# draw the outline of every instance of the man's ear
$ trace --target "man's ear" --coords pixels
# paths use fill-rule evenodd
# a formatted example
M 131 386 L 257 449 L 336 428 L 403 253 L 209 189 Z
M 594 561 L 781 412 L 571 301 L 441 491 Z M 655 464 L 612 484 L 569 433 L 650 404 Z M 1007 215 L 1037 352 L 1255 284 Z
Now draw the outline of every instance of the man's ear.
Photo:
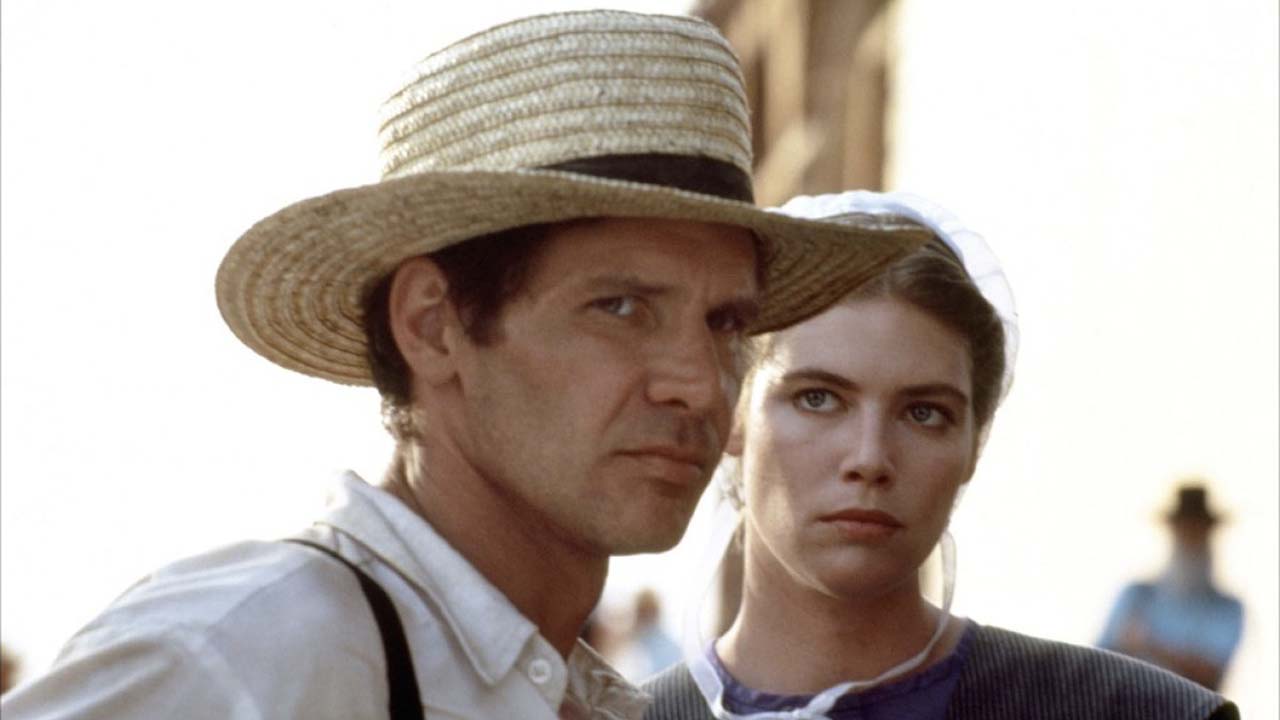
M 448 296 L 448 282 L 443 272 L 435 262 L 425 257 L 415 257 L 402 263 L 395 271 L 390 288 L 388 310 L 390 328 L 397 346 L 414 376 L 434 385 L 448 381 L 456 372 L 457 353 L 454 346 L 455 332 L 460 327 L 455 309 Z

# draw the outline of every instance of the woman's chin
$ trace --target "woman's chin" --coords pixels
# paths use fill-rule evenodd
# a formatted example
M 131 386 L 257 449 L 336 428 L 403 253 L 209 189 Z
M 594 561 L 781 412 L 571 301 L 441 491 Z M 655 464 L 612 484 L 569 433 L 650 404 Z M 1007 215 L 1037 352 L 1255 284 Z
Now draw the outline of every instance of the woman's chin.
M 834 566 L 816 568 L 812 576 L 816 587 L 831 597 L 853 603 L 858 603 L 903 592 L 918 592 L 914 586 L 915 570 L 905 571 L 897 567 L 887 567 L 878 563 L 863 563 L 853 564 L 845 562 Z

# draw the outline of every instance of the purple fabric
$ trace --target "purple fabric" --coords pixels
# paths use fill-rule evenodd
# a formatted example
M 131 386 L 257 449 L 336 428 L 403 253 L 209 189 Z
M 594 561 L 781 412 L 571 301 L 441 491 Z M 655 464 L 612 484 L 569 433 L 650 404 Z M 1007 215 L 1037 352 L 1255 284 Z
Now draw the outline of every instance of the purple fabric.
M 939 662 L 916 674 L 858 693 L 848 694 L 839 699 L 829 715 L 832 720 L 942 720 L 972 645 L 976 624 L 967 620 L 965 630 L 955 649 Z M 802 707 L 810 701 L 812 695 L 778 695 L 754 690 L 737 682 L 722 664 L 712 645 L 707 648 L 707 656 L 724 686 L 723 705 L 731 712 L 742 714 L 754 712 L 787 710 Z

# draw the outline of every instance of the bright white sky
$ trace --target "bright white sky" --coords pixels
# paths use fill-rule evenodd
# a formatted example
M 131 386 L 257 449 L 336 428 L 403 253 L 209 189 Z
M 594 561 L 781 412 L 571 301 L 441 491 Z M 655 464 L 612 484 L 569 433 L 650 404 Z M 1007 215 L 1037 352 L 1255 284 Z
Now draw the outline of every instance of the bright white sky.
M 680 13 L 687 1 L 619 2 L 222 2 L 5 0 L 0 21 L 0 239 L 0 408 L 0 631 L 34 671 L 48 664 L 60 643 L 134 580 L 167 561 L 229 541 L 289 534 L 317 514 L 330 476 L 346 467 L 377 478 L 390 452 L 373 391 L 341 387 L 280 370 L 240 345 L 225 327 L 214 304 L 213 275 L 226 247 L 255 220 L 304 197 L 377 179 L 376 110 L 407 68 L 430 49 L 518 13 L 603 5 Z M 1220 575 L 1252 612 L 1245 646 L 1229 681 L 1248 716 L 1276 716 L 1277 604 L 1277 178 L 1276 9 L 1271 2 L 1228 0 L 1208 6 L 1156 2 L 1026 3 L 1019 0 L 903 0 L 891 151 L 891 182 L 948 206 L 986 236 L 1004 261 L 1023 315 L 1023 343 L 1017 382 L 955 524 L 961 563 L 957 608 L 980 620 L 1078 642 L 1091 642 L 1118 583 L 1161 562 L 1165 540 L 1152 518 L 1180 473 L 1207 472 L 1235 520 L 1222 537 Z M 643 582 L 659 586 L 679 610 L 701 526 L 675 554 L 616 561 L 605 599 L 620 600 Z
M 443 44 L 512 17 L 547 10 L 609 6 L 679 14 L 686 0 L 439 3 L 401 0 L 184 3 L 138 0 L 108 3 L 62 0 L 5 0 L 2 24 L 2 273 L 2 497 L 3 641 L 23 655 L 29 672 L 45 666 L 66 638 L 136 579 L 167 561 L 239 538 L 281 536 L 306 525 L 321 509 L 331 476 L 347 467 L 377 479 L 390 455 L 390 444 L 379 423 L 376 391 L 343 387 L 283 371 L 243 348 L 225 326 L 214 304 L 214 270 L 228 246 L 253 222 L 293 201 L 377 179 L 377 108 L 415 61 Z M 621 569 L 614 586 L 637 587 L 647 574 Z
M 990 443 L 952 524 L 959 548 L 958 609 L 976 619 L 1072 642 L 1093 642 L 1121 582 L 1157 571 L 1168 553 L 1166 532 L 1157 519 L 1181 476 L 1204 473 L 1211 481 L 1211 500 L 1232 516 L 1217 538 L 1217 578 L 1246 605 L 1245 636 L 1224 685 L 1247 717 L 1279 717 L 1277 638 L 1280 634 L 1278 501 L 1280 297 L 1280 49 L 1280 8 L 1268 0 L 1226 0 L 1208 5 L 1140 0 L 1091 0 L 1051 3 L 1020 0 L 900 0 L 889 183 L 937 200 L 986 237 L 1004 264 L 1020 308 L 1022 343 L 1014 389 L 995 420 Z

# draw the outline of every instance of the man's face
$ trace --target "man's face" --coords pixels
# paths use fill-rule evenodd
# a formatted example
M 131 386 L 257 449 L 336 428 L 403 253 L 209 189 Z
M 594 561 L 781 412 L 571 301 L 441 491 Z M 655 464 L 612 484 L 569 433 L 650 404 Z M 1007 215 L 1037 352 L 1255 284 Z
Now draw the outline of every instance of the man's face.
M 485 344 L 464 343 L 458 371 L 464 418 L 457 437 L 461 450 L 491 491 L 512 509 L 512 522 L 526 522 L 555 534 L 563 541 L 592 554 L 623 554 L 664 550 L 678 541 L 724 447 L 739 386 L 742 328 L 754 310 L 757 291 L 755 253 L 750 232 L 726 226 L 670 220 L 606 219 L 553 227 L 522 291 L 505 305 L 493 340 Z
M 1174 519 L 1170 524 L 1177 547 L 1181 552 L 1203 553 L 1207 547 L 1212 524 L 1209 520 L 1191 517 Z

